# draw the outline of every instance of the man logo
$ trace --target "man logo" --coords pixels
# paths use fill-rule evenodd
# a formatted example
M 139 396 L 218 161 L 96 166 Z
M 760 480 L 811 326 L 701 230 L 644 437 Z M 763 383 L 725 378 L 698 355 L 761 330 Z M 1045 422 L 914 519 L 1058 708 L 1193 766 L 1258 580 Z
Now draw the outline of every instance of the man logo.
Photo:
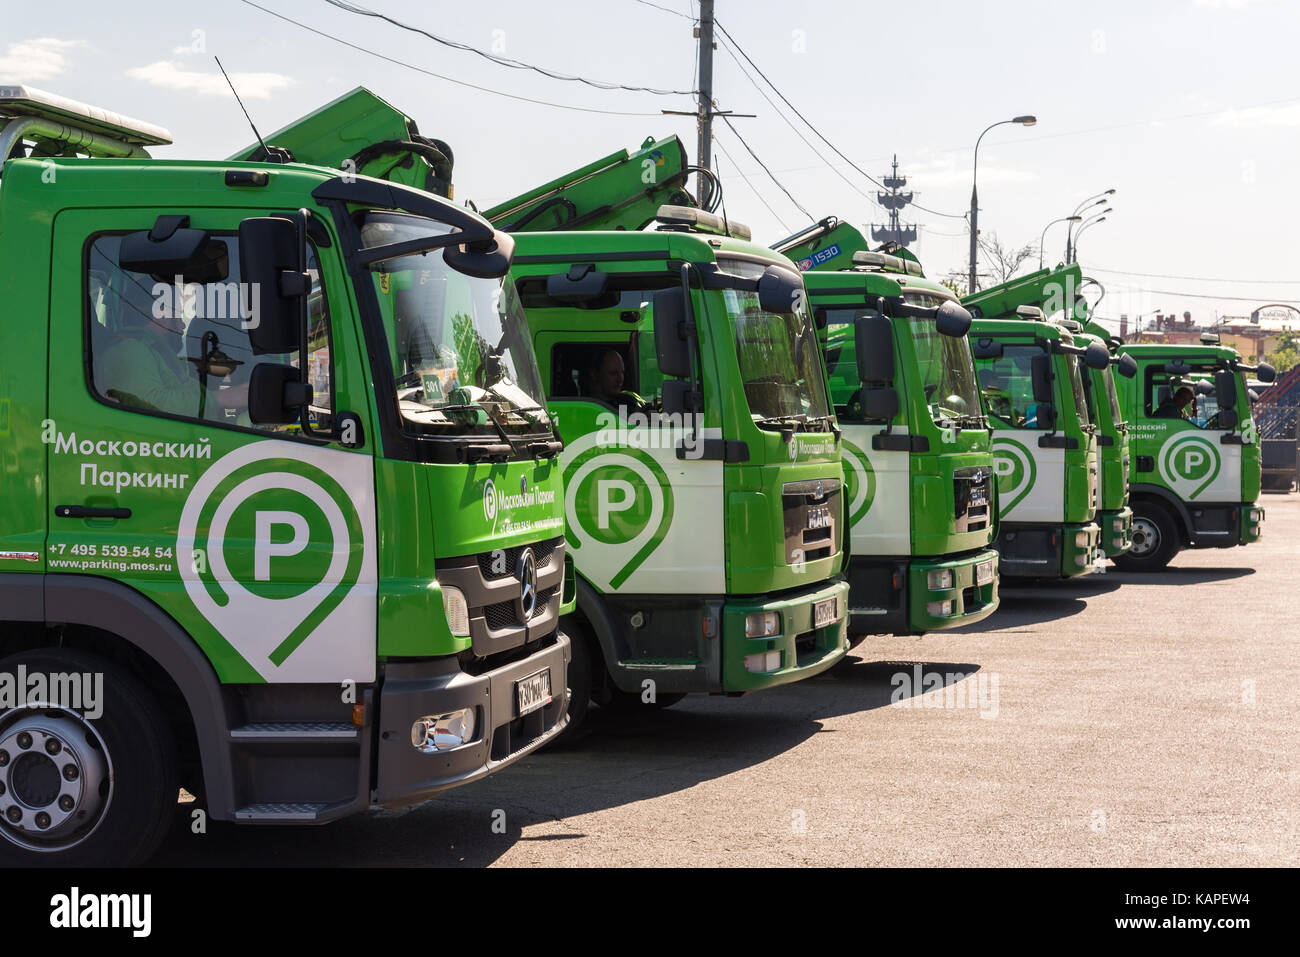
M 253 671 L 227 680 L 310 682 L 372 680 L 375 670 L 375 621 L 377 609 L 373 476 L 368 457 L 269 439 L 242 446 L 216 460 L 193 486 L 180 515 L 177 540 L 177 565 L 187 595 L 200 614 Z
M 1003 517 L 1008 516 L 1032 489 L 1036 475 L 1037 467 L 1033 457 L 1025 446 L 1011 439 L 995 438 L 993 442 L 994 470 L 997 476 L 999 497 L 1003 503 L 1001 510 Z
M 521 554 L 517 566 L 517 575 L 521 588 L 520 596 L 516 603 L 516 611 L 519 622 L 524 625 L 532 618 L 536 610 L 538 595 L 537 568 L 535 556 L 531 548 L 525 548 Z
M 1161 448 L 1158 461 L 1159 473 L 1166 483 L 1184 500 L 1192 501 L 1202 494 L 1217 478 L 1221 467 L 1219 451 L 1211 441 L 1197 434 L 1185 432 L 1180 436 L 1166 442 Z

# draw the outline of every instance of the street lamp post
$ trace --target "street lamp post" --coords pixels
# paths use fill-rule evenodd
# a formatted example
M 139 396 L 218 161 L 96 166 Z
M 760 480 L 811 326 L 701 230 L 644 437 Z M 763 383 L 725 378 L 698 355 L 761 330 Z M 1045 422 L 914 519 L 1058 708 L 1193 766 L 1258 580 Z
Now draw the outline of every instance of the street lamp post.
M 984 130 L 977 139 L 974 153 L 970 218 L 969 284 L 968 293 L 975 292 L 977 261 L 978 213 L 977 182 L 978 149 L 984 134 L 998 126 L 1008 124 L 1017 124 L 1025 126 L 1034 126 L 1037 118 L 1032 115 L 1022 115 L 1009 120 L 1000 121 L 991 125 Z
M 1111 188 L 1098 194 L 1089 197 L 1080 203 L 1073 212 L 1077 216 L 1083 208 L 1090 203 L 1093 205 L 1102 205 L 1109 201 L 1105 198 L 1113 195 L 1117 192 L 1115 188 Z M 1068 264 L 1072 262 L 1072 240 L 1073 224 L 1067 232 L 1066 263 Z
M 1074 238 L 1074 251 L 1075 260 L 1077 263 L 1077 250 L 1078 242 L 1081 236 L 1086 229 L 1093 225 L 1106 221 L 1107 216 L 1103 215 L 1098 218 L 1092 219 L 1086 222 L 1081 226 L 1079 231 Z
M 1045 227 L 1040 237 L 1040 269 L 1044 268 L 1044 249 L 1045 235 L 1050 226 L 1060 222 L 1067 221 L 1071 223 L 1075 223 L 1080 221 L 1083 217 L 1076 215 L 1059 218 L 1048 223 Z

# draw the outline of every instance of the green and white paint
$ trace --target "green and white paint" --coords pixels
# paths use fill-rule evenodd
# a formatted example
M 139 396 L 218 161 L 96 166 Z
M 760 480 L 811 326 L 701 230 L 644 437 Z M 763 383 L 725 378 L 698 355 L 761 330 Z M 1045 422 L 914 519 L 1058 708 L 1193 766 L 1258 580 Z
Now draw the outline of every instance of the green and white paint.
M 847 496 L 846 503 L 851 524 L 851 553 L 857 555 L 897 556 L 911 554 L 911 503 L 910 456 L 907 451 L 872 450 L 872 437 L 884 431 L 884 426 L 844 425 L 843 458 Z M 895 435 L 907 435 L 906 428 L 895 426 L 891 432 Z
M 1058 448 L 1030 448 L 1024 443 L 995 430 L 993 440 L 994 466 L 997 477 L 1002 521 L 1007 522 L 1060 522 L 1064 507 L 1065 481 L 1065 451 Z

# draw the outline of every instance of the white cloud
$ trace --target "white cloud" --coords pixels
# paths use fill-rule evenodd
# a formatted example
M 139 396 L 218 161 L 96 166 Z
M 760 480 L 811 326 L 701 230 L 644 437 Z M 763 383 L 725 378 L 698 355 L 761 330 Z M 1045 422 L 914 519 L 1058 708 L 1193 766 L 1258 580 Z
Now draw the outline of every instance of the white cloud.
M 84 41 L 45 37 L 25 40 L 9 44 L 6 54 L 0 57 L 0 77 L 6 77 L 18 82 L 43 82 L 59 75 L 67 69 L 68 63 L 65 51 L 84 46 Z
M 1278 127 L 1287 127 L 1300 126 L 1300 103 L 1273 106 L 1258 106 L 1235 110 L 1227 110 L 1214 120 L 1215 125 L 1239 128 Z
M 161 60 L 145 66 L 131 68 L 126 71 L 131 78 L 145 81 L 152 85 L 181 92 L 196 93 L 202 95 L 229 95 L 229 87 L 219 71 L 203 72 L 188 70 L 175 62 Z M 256 73 L 232 73 L 231 79 L 241 98 L 249 99 L 269 99 L 275 93 L 288 87 L 295 82 L 292 78 L 278 73 L 260 72 Z

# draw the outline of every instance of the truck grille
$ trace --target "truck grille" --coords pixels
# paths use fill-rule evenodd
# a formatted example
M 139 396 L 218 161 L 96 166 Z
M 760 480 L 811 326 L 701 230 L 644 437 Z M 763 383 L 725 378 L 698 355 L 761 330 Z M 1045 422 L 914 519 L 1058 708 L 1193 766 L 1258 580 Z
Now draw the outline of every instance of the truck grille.
M 791 564 L 825 558 L 835 554 L 838 548 L 841 513 L 841 489 L 839 479 L 816 479 L 784 484 L 782 499 L 786 563 Z
M 437 561 L 437 578 L 442 585 L 457 587 L 464 594 L 468 605 L 472 654 L 480 658 L 490 658 L 534 642 L 554 631 L 558 623 L 565 555 L 564 538 L 558 538 Z M 524 551 L 531 551 L 534 560 L 536 597 L 531 615 L 526 615 L 521 602 L 524 590 L 521 574 Z
M 959 468 L 954 473 L 955 533 L 961 533 L 981 530 L 989 527 L 991 517 L 992 497 L 991 485 L 993 473 L 991 468 L 982 466 Z

